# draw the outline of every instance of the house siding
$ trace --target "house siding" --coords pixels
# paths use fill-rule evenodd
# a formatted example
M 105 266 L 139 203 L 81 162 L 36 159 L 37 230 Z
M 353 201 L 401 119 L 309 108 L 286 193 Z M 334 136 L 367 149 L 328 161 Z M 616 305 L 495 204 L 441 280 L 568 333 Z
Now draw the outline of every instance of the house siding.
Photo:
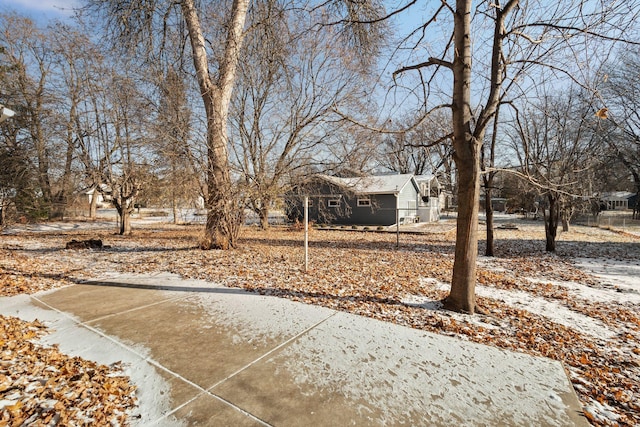
M 362 225 L 393 225 L 396 220 L 396 196 L 387 194 L 371 195 L 360 195 L 350 194 L 332 185 L 321 184 L 314 188 L 315 195 L 309 196 L 309 220 L 319 224 Z M 288 217 L 292 220 L 302 221 L 304 217 L 303 198 L 299 197 L 292 198 L 288 199 Z M 372 206 L 357 206 L 357 198 L 369 198 Z M 339 200 L 339 205 L 335 207 L 329 207 L 329 200 Z
M 319 224 L 363 225 L 386 226 L 396 224 L 396 213 L 401 222 L 412 222 L 419 218 L 418 208 L 420 204 L 419 197 L 419 188 L 412 178 L 403 187 L 398 189 L 398 194 L 392 189 L 383 193 L 357 193 L 345 187 L 320 179 L 297 190 L 299 194 L 309 194 L 309 220 Z M 290 220 L 297 220 L 302 221 L 304 217 L 303 197 L 290 195 L 287 200 L 287 214 Z M 370 206 L 358 206 L 358 199 L 370 199 Z M 336 206 L 329 206 L 329 200 L 339 201 Z
M 372 225 L 393 225 L 396 221 L 396 196 L 387 194 L 382 194 L 378 195 L 361 195 L 349 199 L 349 203 L 352 208 L 352 215 L 348 218 L 342 218 L 343 224 Z M 357 198 L 369 198 L 371 201 L 371 206 L 367 207 L 357 206 Z
M 398 199 L 398 210 L 399 208 L 398 216 L 401 222 L 414 222 L 414 218 L 417 218 L 418 214 L 417 210 L 418 198 L 418 189 L 413 185 L 413 181 L 411 181 L 399 192 Z

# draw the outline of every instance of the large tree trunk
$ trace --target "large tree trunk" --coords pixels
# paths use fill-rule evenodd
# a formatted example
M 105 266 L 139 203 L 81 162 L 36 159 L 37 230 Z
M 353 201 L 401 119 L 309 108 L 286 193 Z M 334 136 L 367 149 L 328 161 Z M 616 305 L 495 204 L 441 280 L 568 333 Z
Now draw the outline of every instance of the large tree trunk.
M 267 230 L 269 227 L 269 214 L 270 210 L 269 207 L 271 203 L 271 199 L 267 197 L 259 200 L 260 205 L 258 207 L 257 212 L 259 216 L 260 221 L 260 225 L 263 230 Z
M 232 190 L 227 151 L 226 117 L 223 124 L 217 110 L 222 107 L 219 101 L 213 103 L 213 107 L 209 113 L 215 117 L 209 118 L 208 141 L 208 172 L 207 176 L 208 194 L 206 206 L 208 212 L 204 239 L 201 243 L 202 249 L 228 249 L 234 246 L 239 226 L 237 222 L 239 216 L 235 209 L 234 196 Z
M 122 235 L 127 235 L 131 234 L 132 229 L 131 228 L 131 215 L 129 209 L 125 208 L 120 213 L 120 227 L 119 234 Z
M 204 239 L 200 246 L 204 249 L 227 249 L 234 246 L 242 217 L 242 213 L 234 200 L 229 169 L 227 146 L 227 122 L 229 106 L 235 77 L 249 0 L 233 0 L 230 25 L 228 30 L 224 54 L 219 63 L 218 78 L 215 83 L 211 80 L 205 42 L 193 0 L 184 0 L 180 3 L 189 34 L 192 50 L 194 65 L 207 117 L 208 168 L 207 173 L 208 194 L 206 205 L 208 212 Z
M 269 214 L 269 209 L 266 207 L 262 207 L 259 212 L 260 224 L 262 230 L 267 230 L 269 227 L 269 222 L 268 218 Z
M 475 313 L 475 300 L 476 265 L 478 248 L 478 224 L 480 169 L 479 162 L 480 144 L 469 144 L 472 146 L 456 148 L 456 163 L 459 171 L 458 192 L 458 211 L 455 256 L 451 288 L 451 292 L 445 301 L 445 307 L 452 310 Z
M 119 235 L 127 235 L 131 234 L 131 210 L 127 199 L 114 198 L 113 202 L 117 212 L 119 216 Z
M 480 151 L 482 138 L 474 137 L 471 127 L 470 89 L 471 75 L 471 47 L 470 34 L 471 0 L 457 0 L 457 6 L 454 25 L 454 37 L 455 53 L 453 65 L 454 85 L 452 102 L 454 159 L 459 174 L 458 185 L 458 211 L 456 244 L 451 291 L 445 302 L 445 307 L 452 310 L 474 313 L 476 302 L 475 294 L 477 246 L 480 176 Z

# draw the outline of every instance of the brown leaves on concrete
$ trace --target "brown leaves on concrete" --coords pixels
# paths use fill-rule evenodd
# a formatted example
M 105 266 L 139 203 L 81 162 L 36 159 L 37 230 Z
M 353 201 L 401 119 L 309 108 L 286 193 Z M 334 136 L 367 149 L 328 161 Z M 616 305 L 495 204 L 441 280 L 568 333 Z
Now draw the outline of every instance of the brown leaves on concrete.
M 0 426 L 94 425 L 128 425 L 126 410 L 136 405 L 135 387 L 130 384 L 127 377 L 121 375 L 119 366 L 104 366 L 76 357 L 70 357 L 60 352 L 57 347 L 45 347 L 36 343 L 35 339 L 47 332 L 43 324 L 37 321 L 27 322 L 11 317 L 0 316 Z

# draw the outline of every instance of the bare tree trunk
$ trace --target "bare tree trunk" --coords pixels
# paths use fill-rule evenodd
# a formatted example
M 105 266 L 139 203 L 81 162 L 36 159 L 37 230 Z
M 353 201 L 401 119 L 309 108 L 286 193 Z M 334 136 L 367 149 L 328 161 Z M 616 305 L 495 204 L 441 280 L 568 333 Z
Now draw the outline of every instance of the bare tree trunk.
M 94 186 L 93 192 L 91 196 L 89 214 L 90 219 L 96 219 L 97 213 L 97 202 L 98 194 L 99 194 L 96 188 Z
M 128 235 L 132 232 L 131 223 L 131 216 L 130 200 L 126 198 L 122 197 L 114 197 L 113 203 L 119 216 L 119 235 Z
M 478 224 L 480 171 L 479 162 L 480 144 L 469 144 L 472 146 L 456 148 L 456 162 L 459 171 L 458 190 L 458 210 L 456 244 L 451 291 L 445 302 L 445 307 L 452 310 L 467 312 L 473 314 L 475 310 L 475 299 L 476 266 L 478 247 Z
M 179 224 L 180 222 L 178 217 L 179 213 L 178 214 L 177 200 L 176 195 L 174 190 L 173 189 L 171 193 L 172 197 L 172 207 L 173 215 L 174 221 L 173 219 L 174 224 Z
M 75 96 L 71 98 L 71 106 L 69 114 L 69 121 L 67 122 L 66 149 L 64 172 L 60 184 L 60 188 L 54 197 L 54 204 L 52 212 L 52 218 L 64 219 L 65 212 L 69 201 L 69 194 L 72 193 L 71 185 L 72 165 L 74 158 L 74 150 L 75 152 L 73 129 L 73 119 L 77 113 Z
M 494 171 L 486 172 L 483 177 L 485 192 L 485 205 L 486 227 L 486 242 L 485 255 L 493 257 L 495 249 L 494 238 L 494 213 L 492 201 L 492 190 L 496 174 Z M 495 168 L 495 153 L 497 141 L 499 119 L 500 107 L 500 103 L 496 107 L 495 115 L 493 119 L 493 131 L 492 133 L 488 166 L 491 168 Z M 487 166 L 485 156 L 484 146 L 483 145 L 482 154 L 482 162 L 483 168 Z
M 131 217 L 129 209 L 125 208 L 120 211 L 119 210 L 120 216 L 120 227 L 119 234 L 122 235 L 127 235 L 131 234 Z
M 269 227 L 269 210 L 268 206 L 264 205 L 259 208 L 259 213 L 258 211 L 260 221 L 260 225 L 263 230 L 267 230 Z
M 564 209 L 561 213 L 560 218 L 561 216 L 562 230 L 564 232 L 568 232 L 569 230 L 570 216 Z
M 485 255 L 492 257 L 494 256 L 494 212 L 492 204 L 492 191 L 491 186 L 493 183 L 493 178 L 491 177 L 485 180 L 485 205 L 486 227 L 486 242 Z
M 204 239 L 200 246 L 204 249 L 227 249 L 234 246 L 242 216 L 233 198 L 227 151 L 227 123 L 229 107 L 243 35 L 244 24 L 250 0 L 233 0 L 231 16 L 224 53 L 219 65 L 219 76 L 217 82 L 213 82 L 210 75 L 205 41 L 195 5 L 193 0 L 184 0 L 180 3 L 189 34 L 192 49 L 194 65 L 207 116 L 208 196 L 205 204 L 208 211 Z
M 546 252 L 554 252 L 556 249 L 556 240 L 559 215 L 559 207 L 557 197 L 551 194 L 547 195 L 548 203 L 548 210 L 543 208 L 545 224 L 546 246 Z
M 474 137 L 471 126 L 472 117 L 470 103 L 471 61 L 471 40 L 470 36 L 471 0 L 457 0 L 454 21 L 454 40 L 455 52 L 453 64 L 454 85 L 452 102 L 454 159 L 459 173 L 457 230 L 455 256 L 450 294 L 445 300 L 445 307 L 452 310 L 466 312 L 473 314 L 476 306 L 475 287 L 476 277 L 477 241 L 480 177 L 480 160 L 481 138 Z

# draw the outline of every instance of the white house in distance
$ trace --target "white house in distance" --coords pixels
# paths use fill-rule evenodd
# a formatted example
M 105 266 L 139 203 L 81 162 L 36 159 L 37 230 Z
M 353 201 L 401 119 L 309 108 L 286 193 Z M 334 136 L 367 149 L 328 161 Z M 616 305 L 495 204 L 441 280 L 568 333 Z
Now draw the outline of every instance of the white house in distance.
M 12 110 L 0 104 L 0 123 L 14 116 L 15 112 Z
M 102 192 L 97 191 L 94 187 L 85 192 L 85 194 L 88 198 L 89 205 L 91 205 L 93 197 L 96 197 L 96 206 L 100 208 L 107 207 L 111 205 L 110 195 L 104 196 Z M 110 190 L 106 184 L 102 184 L 101 187 L 103 191 L 108 193 Z

